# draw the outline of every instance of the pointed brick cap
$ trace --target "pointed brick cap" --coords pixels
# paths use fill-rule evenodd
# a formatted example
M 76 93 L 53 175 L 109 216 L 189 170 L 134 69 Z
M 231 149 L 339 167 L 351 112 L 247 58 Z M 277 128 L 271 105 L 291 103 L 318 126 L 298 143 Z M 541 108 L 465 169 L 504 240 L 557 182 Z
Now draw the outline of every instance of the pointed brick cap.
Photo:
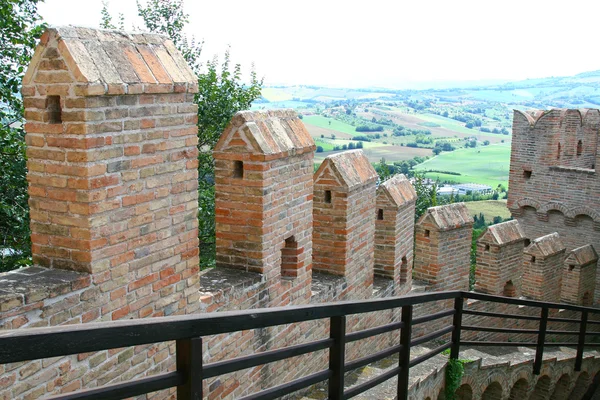
M 549 257 L 565 251 L 566 249 L 559 237 L 557 232 L 538 238 L 534 239 L 528 247 L 524 249 L 524 253 L 541 257 Z
M 570 252 L 565 261 L 565 264 L 571 265 L 575 265 L 583 267 L 594 263 L 598 261 L 598 256 L 593 246 L 589 244 L 575 249 Z
M 181 54 L 167 37 L 158 34 L 140 33 L 136 34 L 113 30 L 105 30 L 68 26 L 68 27 L 49 27 L 42 36 L 23 80 L 23 86 L 34 84 L 39 64 L 46 57 L 58 55 L 63 58 L 73 78 L 72 83 L 77 84 L 77 95 L 130 94 L 146 93 L 197 92 L 197 78 Z
M 434 207 L 429 208 L 423 216 L 422 215 L 417 224 L 433 224 L 440 231 L 447 231 L 473 225 L 474 221 L 464 203 L 456 203 L 452 204 Z
M 242 111 L 235 114 L 218 141 L 213 152 L 215 158 L 229 158 L 226 153 L 245 154 L 249 156 L 255 155 L 254 159 L 265 160 L 275 159 L 315 151 L 316 146 L 312 138 L 294 110 L 285 110 L 253 111 Z
M 328 176 L 332 173 L 337 181 L 338 187 L 346 189 L 350 191 L 376 181 L 379 176 L 361 149 L 355 150 L 347 151 L 326 157 L 314 176 L 315 183 L 318 184 L 321 177 L 331 178 Z
M 398 174 L 379 185 L 378 190 L 377 188 L 378 195 L 383 195 L 388 197 L 390 201 L 398 207 L 400 207 L 409 202 L 415 202 L 417 197 L 415 189 L 405 175 L 401 174 Z
M 494 244 L 500 246 L 511 244 L 517 242 L 524 241 L 526 238 L 517 220 L 509 221 L 494 225 L 488 227 L 478 240 L 478 242 L 489 244 Z

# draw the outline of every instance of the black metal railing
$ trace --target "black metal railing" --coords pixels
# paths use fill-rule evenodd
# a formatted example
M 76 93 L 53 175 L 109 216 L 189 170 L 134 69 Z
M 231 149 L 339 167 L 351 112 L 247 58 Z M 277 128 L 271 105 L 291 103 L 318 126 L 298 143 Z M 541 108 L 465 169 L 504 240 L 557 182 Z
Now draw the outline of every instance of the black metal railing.
M 0 364 L 11 363 L 176 340 L 176 371 L 53 397 L 53 399 L 119 399 L 176 387 L 178 400 L 201 399 L 204 379 L 324 350 L 329 352 L 329 368 L 247 396 L 242 399 L 273 399 L 327 380 L 329 400 L 349 399 L 393 377 L 398 377 L 397 391 L 398 399 L 407 399 L 410 368 L 448 349 L 452 358 L 458 358 L 460 346 L 536 346 L 534 373 L 539 375 L 545 346 L 577 346 L 575 370 L 581 370 L 584 346 L 599 346 L 594 343 L 586 343 L 586 337 L 600 334 L 588 331 L 588 326 L 600 325 L 599 321 L 588 319 L 591 314 L 600 315 L 600 309 L 553 303 L 548 303 L 459 291 L 450 291 L 405 296 L 393 298 L 228 312 L 62 326 L 49 328 L 36 328 L 0 332 Z M 202 340 L 207 336 L 324 319 L 330 320 L 330 337 L 313 341 L 203 365 Z M 379 352 L 351 361 L 345 361 L 346 344 L 386 333 L 399 331 L 399 343 Z M 401 321 L 346 334 L 346 316 L 401 308 Z M 344 389 L 344 373 L 397 354 L 399 361 L 397 366 L 364 383 Z M 539 321 L 538 329 L 524 329 L 489 327 L 462 324 L 466 315 L 488 318 L 506 318 Z M 539 316 L 498 313 L 464 308 L 467 299 L 538 308 Z M 513 334 L 538 335 L 535 342 L 461 340 L 461 334 L 468 331 Z M 417 325 L 452 316 L 452 324 L 413 339 L 411 330 Z M 453 308 L 418 317 L 413 317 L 414 307 L 427 303 L 454 300 Z M 436 348 L 411 360 L 410 348 L 437 339 Z M 580 318 L 550 318 L 550 309 L 564 309 L 580 313 Z M 559 322 L 579 325 L 579 329 L 571 331 L 548 330 L 548 322 Z M 576 338 L 573 342 L 547 342 L 546 335 L 570 335 Z

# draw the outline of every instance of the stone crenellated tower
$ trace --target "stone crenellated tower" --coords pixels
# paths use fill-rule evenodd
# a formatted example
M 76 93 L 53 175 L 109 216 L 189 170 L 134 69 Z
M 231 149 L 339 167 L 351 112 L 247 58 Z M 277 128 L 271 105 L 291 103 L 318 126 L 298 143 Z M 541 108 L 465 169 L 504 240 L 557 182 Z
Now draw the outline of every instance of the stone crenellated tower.
M 374 266 L 375 274 L 384 277 L 393 279 L 398 288 L 397 295 L 406 294 L 411 290 L 412 282 L 413 249 L 414 245 L 414 220 L 416 197 L 416 193 L 412 185 L 404 175 L 399 174 L 380 184 L 377 189 L 376 206 L 375 246 L 375 259 Z
M 557 233 L 553 233 L 542 237 L 534 239 L 528 247 L 523 250 L 523 258 L 522 295 L 535 300 L 553 302 L 559 302 L 561 295 L 561 286 L 564 256 L 566 249 Z
M 519 221 L 527 237 L 531 239 L 558 232 L 568 251 L 591 243 L 597 249 L 600 245 L 600 181 L 597 172 L 600 154 L 599 150 L 600 111 L 596 109 L 553 109 L 545 111 L 540 110 L 528 112 L 514 110 L 508 201 L 507 205 L 515 219 Z M 595 303 L 600 302 L 600 285 L 596 284 Z
M 215 167 L 217 266 L 262 273 L 267 281 L 284 285 L 288 290 L 293 288 L 293 296 L 286 296 L 281 304 L 274 297 L 270 301 L 269 306 L 282 305 L 289 301 L 307 302 L 310 298 L 312 255 L 313 158 L 316 147 L 313 140 L 298 117 L 297 113 L 291 110 L 255 112 L 243 111 L 236 114 L 220 138 L 214 149 Z
M 328 156 L 314 175 L 314 250 L 313 255 L 314 271 L 346 277 L 346 288 L 344 293 L 353 298 L 369 298 L 372 293 L 374 250 L 376 180 L 378 176 L 362 150 L 354 150 Z
M 416 224 L 414 266 L 413 275 L 414 279 L 428 283 L 433 290 L 468 290 L 469 284 L 470 254 L 473 220 L 464 203 L 455 203 L 453 204 L 429 208 Z
M 520 297 L 521 279 L 523 260 L 523 251 L 526 240 L 522 229 L 517 220 L 513 220 L 498 224 L 489 226 L 477 241 L 477 264 L 475 272 L 475 290 L 489 294 L 511 297 Z

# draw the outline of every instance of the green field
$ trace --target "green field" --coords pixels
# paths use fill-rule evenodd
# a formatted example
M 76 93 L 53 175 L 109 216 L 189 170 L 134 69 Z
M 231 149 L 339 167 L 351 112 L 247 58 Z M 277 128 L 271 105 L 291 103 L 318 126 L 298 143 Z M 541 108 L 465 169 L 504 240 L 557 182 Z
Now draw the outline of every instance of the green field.
M 466 149 L 461 149 L 451 152 L 445 152 L 436 157 L 416 166 L 415 170 L 420 171 L 433 170 L 448 171 L 460 173 L 460 176 L 440 173 L 427 173 L 426 176 L 433 179 L 439 178 L 441 181 L 448 180 L 463 183 L 476 183 L 485 184 L 495 188 L 498 184 L 502 184 L 508 188 L 508 181 L 510 157 L 510 144 L 493 145 Z
M 464 203 L 468 209 L 470 214 L 477 217 L 481 213 L 483 213 L 487 222 L 492 222 L 494 217 L 499 216 L 505 219 L 511 217 L 511 214 L 506 205 L 506 200 L 487 200 L 483 201 L 479 201 L 469 202 Z
M 304 123 L 341 132 L 346 133 L 353 136 L 356 135 L 365 135 L 365 133 L 356 132 L 355 127 L 349 124 L 336 120 L 332 118 L 327 118 L 322 116 L 316 115 L 312 115 L 308 116 L 304 116 L 303 121 Z

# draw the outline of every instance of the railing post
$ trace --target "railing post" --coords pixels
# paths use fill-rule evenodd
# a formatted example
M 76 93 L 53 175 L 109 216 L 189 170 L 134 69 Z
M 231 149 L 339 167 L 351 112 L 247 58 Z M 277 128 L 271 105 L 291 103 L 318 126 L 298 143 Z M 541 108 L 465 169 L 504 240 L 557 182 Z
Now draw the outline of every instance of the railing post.
M 181 339 L 176 341 L 176 365 L 177 371 L 183 375 L 184 379 L 184 383 L 177 387 L 177 400 L 202 400 L 203 396 L 202 359 L 202 338 L 190 338 L 188 339 Z
M 577 350 L 575 365 L 575 371 L 581 371 L 583 356 L 585 341 L 587 326 L 588 315 L 588 311 L 582 311 L 580 326 L 580 330 L 579 334 Z
M 334 340 L 333 346 L 330 350 L 329 364 L 329 368 L 332 374 L 329 380 L 328 389 L 328 399 L 333 400 L 342 400 L 344 392 L 345 346 L 346 324 L 346 316 L 338 316 L 330 318 L 330 338 Z
M 536 348 L 536 354 L 534 364 L 533 372 L 536 376 L 540 374 L 543 357 L 545 339 L 547 327 L 548 317 L 549 311 L 548 307 L 542 307 L 542 308 L 537 345 Z
M 464 300 L 461 294 L 461 297 L 457 297 L 454 303 L 455 313 L 453 319 L 453 325 L 454 329 L 452 333 L 452 345 L 450 353 L 450 358 L 454 359 L 458 359 L 459 355 L 460 347 L 461 334 L 462 324 L 462 315 Z
M 410 353 L 410 346 L 412 331 L 413 305 L 403 306 L 402 311 L 401 319 L 404 325 L 401 330 L 400 341 L 401 348 L 399 356 L 399 366 L 400 368 L 398 377 L 397 396 L 397 400 L 406 400 L 408 396 Z

